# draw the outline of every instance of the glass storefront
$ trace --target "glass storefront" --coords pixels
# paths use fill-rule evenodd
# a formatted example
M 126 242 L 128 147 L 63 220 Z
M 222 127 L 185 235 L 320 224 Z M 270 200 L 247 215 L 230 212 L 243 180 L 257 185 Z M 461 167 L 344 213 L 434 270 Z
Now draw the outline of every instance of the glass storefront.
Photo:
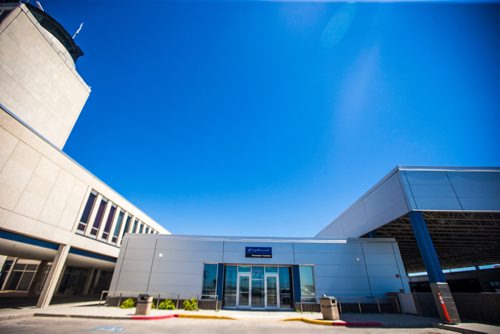
M 224 307 L 230 308 L 255 309 L 288 309 L 292 308 L 292 302 L 293 298 L 292 294 L 291 271 L 291 267 L 287 266 L 253 266 L 243 265 L 239 266 L 233 265 L 225 265 L 224 284 Z
M 223 278 L 219 277 L 221 280 L 223 307 L 227 308 L 250 309 L 292 309 L 294 306 L 294 301 L 292 279 L 293 273 L 291 265 L 238 265 L 216 264 L 204 264 L 202 299 L 215 299 L 217 293 L 217 281 L 218 270 L 219 266 L 223 266 Z M 316 302 L 314 277 L 313 272 L 313 266 L 298 266 L 300 280 L 301 302 Z

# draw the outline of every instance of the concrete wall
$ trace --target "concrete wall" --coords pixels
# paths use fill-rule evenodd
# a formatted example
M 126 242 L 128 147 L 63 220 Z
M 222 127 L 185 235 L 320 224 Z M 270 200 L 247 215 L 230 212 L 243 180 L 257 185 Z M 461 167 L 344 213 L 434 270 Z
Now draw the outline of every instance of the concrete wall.
M 125 239 L 114 273 L 110 289 L 110 296 L 117 296 L 121 293 L 131 296 L 146 292 L 157 294 L 161 294 L 163 298 L 170 298 L 179 294 L 181 299 L 201 295 L 204 263 L 220 263 L 233 264 L 314 265 L 314 271 L 317 297 L 325 294 L 339 297 L 360 297 L 383 296 L 388 292 L 409 291 L 408 281 L 396 243 L 389 239 L 310 240 L 302 239 L 283 239 L 177 236 L 155 235 L 128 235 Z M 245 258 L 245 249 L 249 246 L 272 247 L 272 258 Z
M 63 147 L 90 93 L 90 89 L 77 72 L 71 56 L 60 42 L 41 26 L 29 11 L 24 4 L 13 10 L 10 14 L 0 25 L 0 102 L 24 121 L 58 147 Z
M 109 211 L 109 204 L 114 203 L 137 219 L 162 233 L 169 232 L 105 184 L 72 160 L 61 151 L 44 140 L 17 120 L 10 114 L 0 108 L 0 229 L 59 244 L 65 244 L 92 252 L 114 257 L 118 257 L 119 245 L 113 245 L 109 239 L 97 241 L 87 233 L 82 235 L 76 233 L 76 227 L 90 191 L 94 190 L 110 200 L 101 228 L 101 233 Z M 13 247 L 6 255 L 18 256 Z M 112 231 L 116 222 L 116 216 L 111 229 Z M 1 248 L 5 252 L 7 248 Z

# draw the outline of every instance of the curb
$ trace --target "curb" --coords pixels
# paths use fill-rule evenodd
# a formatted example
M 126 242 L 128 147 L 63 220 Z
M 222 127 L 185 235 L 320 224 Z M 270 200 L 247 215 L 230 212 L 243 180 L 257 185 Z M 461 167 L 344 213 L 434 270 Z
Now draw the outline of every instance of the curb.
M 18 319 L 23 318 L 32 317 L 35 315 L 31 313 L 27 314 L 20 314 L 16 315 L 0 316 L 0 321 L 9 320 Z
M 177 314 L 176 317 L 181 318 L 203 319 L 209 319 L 228 320 L 236 320 L 238 319 L 234 318 L 227 316 L 208 315 L 204 315 L 200 314 L 201 315 L 191 314 Z
M 486 332 L 478 331 L 464 328 L 456 327 L 452 325 L 440 324 L 439 324 L 435 326 L 437 327 L 437 328 L 451 331 L 460 333 L 469 334 L 487 334 Z
M 319 320 L 299 317 L 297 318 L 290 318 L 282 320 L 284 321 L 301 321 L 307 323 L 318 325 L 333 326 L 358 327 L 383 327 L 383 324 L 379 322 L 348 322 L 341 320 L 336 320 L 332 321 L 328 320 Z
M 118 320 L 128 320 L 132 318 L 130 317 L 107 316 L 84 315 L 66 314 L 59 314 L 53 313 L 55 314 L 45 313 L 35 313 L 34 316 L 37 317 L 53 317 L 72 318 L 76 318 L 97 319 Z
M 110 320 L 159 320 L 175 318 L 205 319 L 226 320 L 238 320 L 235 318 L 225 316 L 194 314 L 169 314 L 165 315 L 145 316 L 136 315 L 128 316 L 108 316 L 86 315 L 66 314 L 37 313 L 28 316 L 45 317 L 51 317 L 74 318 L 101 319 Z
M 132 320 L 158 320 L 174 318 L 178 317 L 178 315 L 176 314 L 167 314 L 169 315 L 151 316 L 145 316 L 135 315 L 130 317 L 129 319 Z

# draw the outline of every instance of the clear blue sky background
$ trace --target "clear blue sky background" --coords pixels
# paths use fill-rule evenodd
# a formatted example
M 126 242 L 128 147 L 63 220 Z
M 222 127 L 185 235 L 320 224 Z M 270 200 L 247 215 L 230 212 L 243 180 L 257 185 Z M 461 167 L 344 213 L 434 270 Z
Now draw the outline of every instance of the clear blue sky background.
M 64 151 L 172 232 L 186 234 L 313 236 L 398 164 L 488 166 L 500 166 L 500 6 L 492 4 L 414 3 L 370 4 L 257 2 L 77 1 L 43 1 L 44 9 L 73 33 L 82 20 L 85 26 L 75 40 L 87 54 L 78 61 L 78 70 L 93 90 Z

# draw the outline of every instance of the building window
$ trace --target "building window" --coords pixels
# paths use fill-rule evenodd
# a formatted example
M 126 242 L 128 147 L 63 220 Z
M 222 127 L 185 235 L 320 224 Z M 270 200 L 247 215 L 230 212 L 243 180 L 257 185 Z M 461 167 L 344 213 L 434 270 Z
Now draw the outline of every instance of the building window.
M 7 283 L 6 284 L 6 290 L 28 291 L 31 285 L 37 269 L 39 265 L 28 263 L 29 264 L 23 263 L 15 263 L 14 267 Z
M 205 264 L 204 267 L 203 282 L 202 295 L 202 299 L 216 299 L 217 274 L 217 270 L 218 264 Z
M 139 232 L 137 233 L 142 234 L 143 232 L 144 224 L 143 226 L 142 222 L 139 226 Z
M 137 233 L 138 224 L 139 224 L 138 220 L 135 220 L 134 223 L 132 231 L 132 233 Z
M 104 214 L 107 203 L 107 200 L 103 198 L 100 203 L 90 234 L 94 236 L 96 236 L 101 224 Z
M 118 239 L 119 233 L 123 222 L 124 216 L 124 211 L 120 210 L 118 218 L 116 224 L 113 234 L 112 241 L 112 243 L 116 243 Z
M 113 204 L 111 208 L 110 209 L 106 222 L 103 233 L 102 234 L 101 239 L 106 240 L 109 238 L 109 233 L 111 229 L 112 224 L 115 216 L 116 210 L 116 205 Z
M 315 285 L 314 283 L 313 268 L 312 266 L 299 266 L 300 283 L 301 291 L 301 302 L 316 302 Z
M 225 271 L 224 294 L 224 306 L 236 306 L 237 284 L 237 266 L 225 266 Z
M 145 230 L 145 234 L 149 234 L 149 226 L 146 226 Z
M 77 228 L 78 231 L 84 232 L 89 221 L 92 210 L 96 199 L 97 195 L 98 194 L 93 191 L 92 191 L 89 196 L 81 217 L 80 221 Z
M 292 300 L 293 300 L 292 296 L 291 275 L 291 267 L 279 267 L 279 278 L 280 300 L 280 308 L 292 308 L 293 306 Z
M 128 232 L 129 228 L 132 218 L 132 216 L 128 215 L 124 229 L 122 233 L 122 242 L 123 240 L 123 236 Z

